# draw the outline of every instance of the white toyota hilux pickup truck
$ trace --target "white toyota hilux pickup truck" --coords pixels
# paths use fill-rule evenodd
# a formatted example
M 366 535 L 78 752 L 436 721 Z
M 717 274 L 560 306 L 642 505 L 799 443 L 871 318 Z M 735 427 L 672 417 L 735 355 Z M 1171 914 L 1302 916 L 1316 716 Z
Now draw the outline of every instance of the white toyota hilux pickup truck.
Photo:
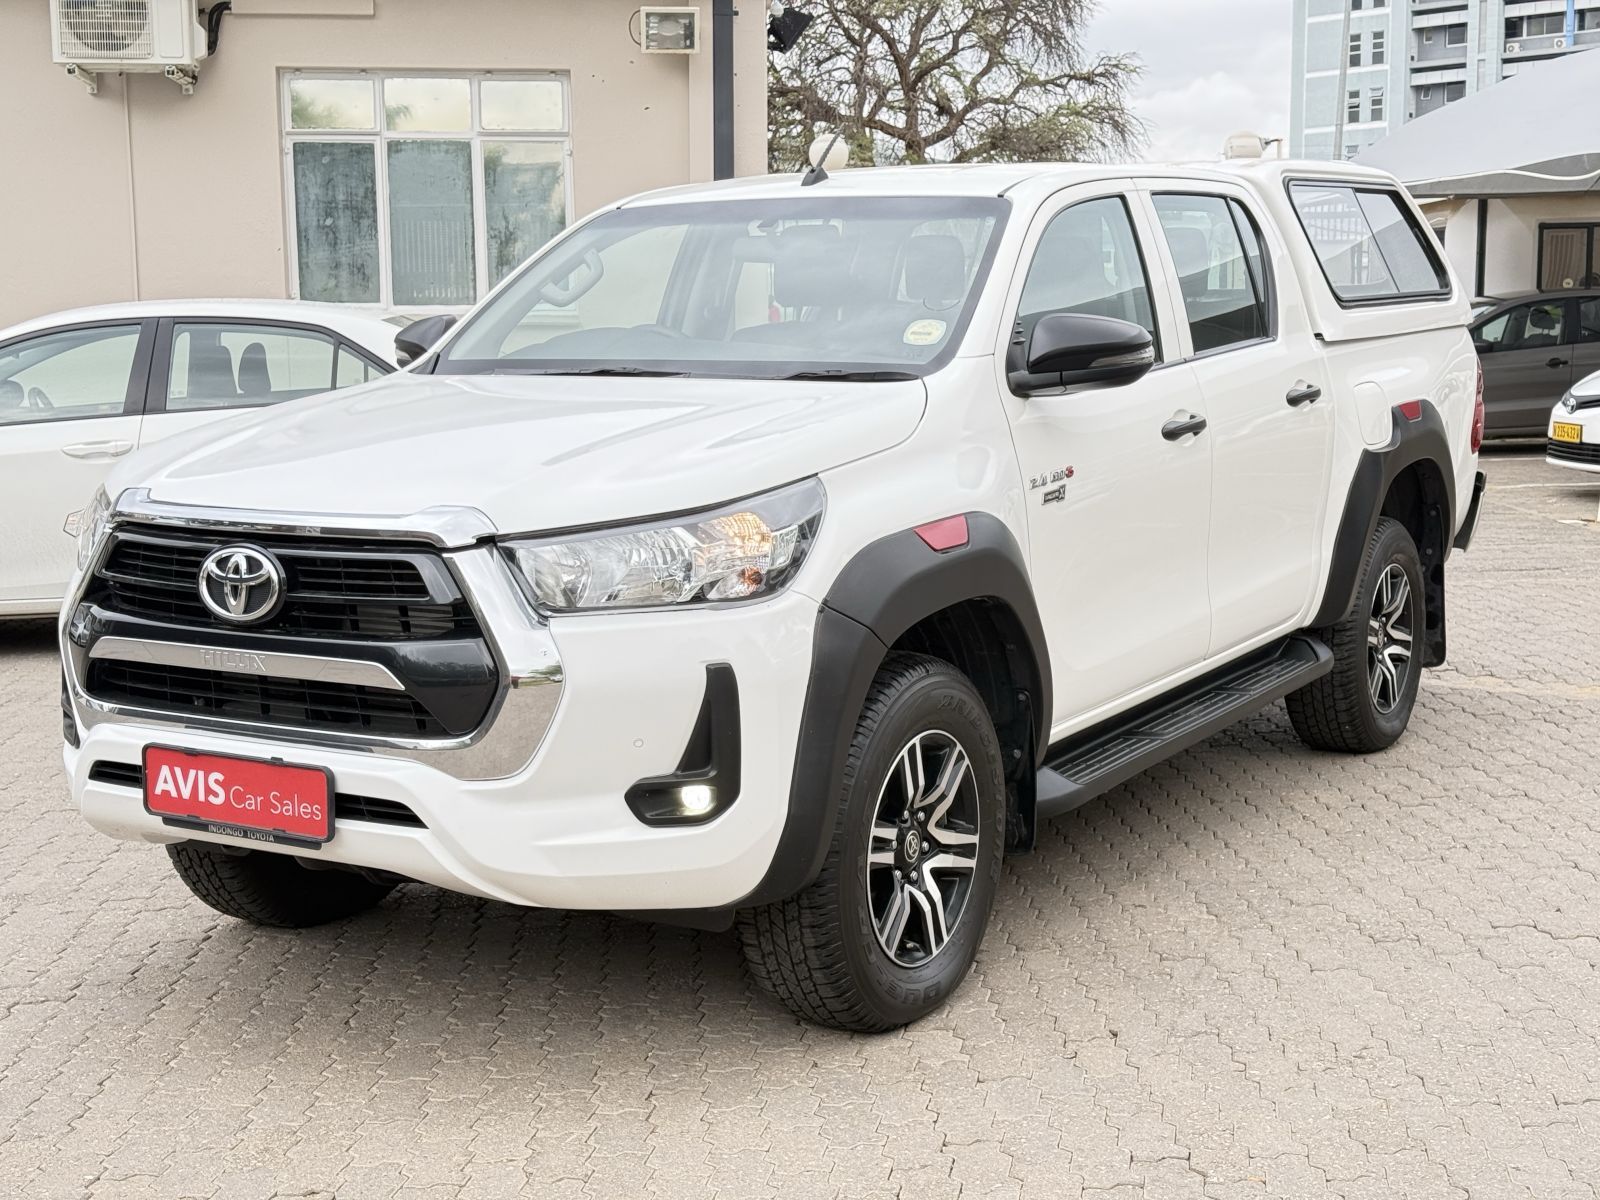
M 1446 657 L 1446 558 L 1470 541 L 1483 485 L 1476 458 L 1484 419 L 1466 300 L 1415 207 L 1390 176 L 1342 164 L 1259 162 L 1190 168 L 1018 165 L 873 169 L 667 189 L 608 207 L 565 232 L 436 342 L 444 317 L 401 338 L 419 357 L 388 379 L 183 434 L 126 460 L 80 521 L 79 568 L 60 622 L 65 765 L 82 815 L 103 833 L 165 846 L 179 877 L 215 910 L 265 925 L 306 926 L 359 912 L 408 879 L 517 904 L 616 911 L 709 928 L 737 927 L 752 975 L 801 1017 L 859 1031 L 895 1028 L 939 1006 L 975 962 L 1006 855 L 1030 849 L 1038 820 L 1080 804 L 1280 697 L 1302 739 L 1325 751 L 1378 752 L 1405 731 L 1424 670 Z

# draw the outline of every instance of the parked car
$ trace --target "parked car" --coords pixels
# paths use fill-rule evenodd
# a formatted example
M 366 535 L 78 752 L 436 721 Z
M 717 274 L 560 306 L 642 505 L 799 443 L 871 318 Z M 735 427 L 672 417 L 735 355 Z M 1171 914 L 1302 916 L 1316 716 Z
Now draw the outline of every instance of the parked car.
M 205 300 L 118 304 L 62 312 L 0 330 L 0 618 L 56 613 L 74 568 L 74 539 L 63 525 L 84 507 L 116 462 L 137 447 L 254 408 L 375 379 L 394 370 L 396 328 L 378 317 L 336 306 L 290 302 Z
M 801 1016 L 847 1029 L 884 1030 L 935 1010 L 967 974 L 985 930 L 1004 855 L 1030 849 L 1037 825 L 1283 696 L 1301 739 L 1326 751 L 1378 752 L 1402 736 L 1425 668 L 1445 660 L 1445 559 L 1472 536 L 1480 495 L 1481 396 L 1466 307 L 1415 207 L 1390 175 L 1343 164 L 1260 162 L 1201 168 L 994 165 L 845 171 L 805 187 L 784 176 L 664 190 L 608 208 L 565 233 L 408 369 L 366 389 L 173 439 L 118 469 L 83 526 L 80 573 L 61 623 L 66 773 L 86 820 L 112 836 L 164 844 L 186 886 L 218 911 L 266 925 L 307 926 L 367 909 L 405 878 L 525 905 L 620 911 L 739 932 L 752 975 Z
M 1472 338 L 1483 362 L 1487 436 L 1539 436 L 1545 432 L 1551 408 L 1573 382 L 1600 368 L 1600 290 L 1527 294 L 1504 300 L 1478 316 L 1471 325 Z
M 1547 432 L 1547 463 L 1600 474 L 1600 371 L 1576 382 L 1552 411 Z

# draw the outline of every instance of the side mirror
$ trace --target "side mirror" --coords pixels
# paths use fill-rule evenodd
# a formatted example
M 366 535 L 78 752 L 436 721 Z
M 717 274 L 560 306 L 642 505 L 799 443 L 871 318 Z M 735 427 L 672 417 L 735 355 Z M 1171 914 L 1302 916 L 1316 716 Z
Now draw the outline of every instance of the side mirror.
M 397 360 L 400 366 L 407 366 L 423 356 L 459 319 L 454 315 L 442 314 L 423 318 L 405 327 L 396 335 L 395 342 Z
M 1491 353 L 1494 349 L 1494 345 L 1483 341 L 1474 340 L 1474 349 L 1480 355 Z
M 1119 387 L 1143 377 L 1155 363 L 1152 335 L 1140 325 L 1114 318 L 1076 313 L 1052 313 L 1039 318 L 1027 343 L 1024 369 L 1009 372 L 1011 386 L 1019 395 L 1093 383 Z

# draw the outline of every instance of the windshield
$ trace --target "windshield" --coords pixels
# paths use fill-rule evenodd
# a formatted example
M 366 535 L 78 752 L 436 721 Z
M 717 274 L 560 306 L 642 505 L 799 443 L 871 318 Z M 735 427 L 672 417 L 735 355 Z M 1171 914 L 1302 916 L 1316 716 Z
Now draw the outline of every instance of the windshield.
M 477 313 L 443 351 L 435 370 L 447 373 L 675 374 L 768 378 L 839 376 L 870 378 L 914 377 L 932 369 L 956 345 L 987 270 L 1009 204 L 987 197 L 792 198 L 629 207 L 605 213 L 576 230 L 535 261 Z

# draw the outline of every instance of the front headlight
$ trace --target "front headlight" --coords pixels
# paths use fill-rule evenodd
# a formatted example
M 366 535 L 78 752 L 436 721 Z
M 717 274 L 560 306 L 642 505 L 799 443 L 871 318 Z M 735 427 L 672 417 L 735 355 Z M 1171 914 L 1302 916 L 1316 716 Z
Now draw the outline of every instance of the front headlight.
M 67 515 L 63 528 L 65 532 L 75 537 L 79 570 L 86 569 L 98 546 L 101 538 L 109 529 L 112 510 L 112 503 L 104 487 L 97 489 L 88 506 L 84 509 Z
M 695 516 L 549 539 L 510 540 L 502 547 L 541 608 L 555 612 L 648 607 L 751 600 L 778 592 L 798 570 L 816 535 L 826 496 L 819 481 L 812 479 Z

